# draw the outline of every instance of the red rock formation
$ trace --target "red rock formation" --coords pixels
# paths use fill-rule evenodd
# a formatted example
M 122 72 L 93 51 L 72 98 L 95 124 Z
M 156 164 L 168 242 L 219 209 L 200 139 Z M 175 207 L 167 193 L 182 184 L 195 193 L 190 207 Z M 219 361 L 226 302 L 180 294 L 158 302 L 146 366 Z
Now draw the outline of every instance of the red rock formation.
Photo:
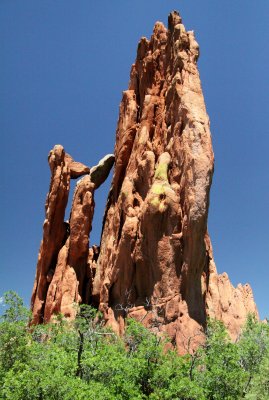
M 116 135 L 114 175 L 105 213 L 100 249 L 96 247 L 89 249 L 89 235 L 94 208 L 93 192 L 108 174 L 113 162 L 113 156 L 104 157 L 97 166 L 90 169 L 73 161 L 59 145 L 51 152 L 49 161 L 52 173 L 51 187 L 46 206 L 46 219 L 44 225 L 44 235 L 40 251 L 32 303 L 34 322 L 49 321 L 53 314 L 60 312 L 72 319 L 75 315 L 74 303 L 87 302 L 95 305 L 103 312 L 105 320 L 119 333 L 123 331 L 125 318 L 130 315 L 156 331 L 167 332 L 180 351 L 186 351 L 190 338 L 194 347 L 202 340 L 202 334 L 207 315 L 223 320 L 233 337 L 238 334 L 248 312 L 257 312 L 250 287 L 239 285 L 235 290 L 225 274 L 217 275 L 207 228 L 209 197 L 214 162 L 209 125 L 197 67 L 199 48 L 192 31 L 187 33 L 177 12 L 173 12 L 169 17 L 167 30 L 161 22 L 156 22 L 151 40 L 142 37 L 138 46 L 136 62 L 132 67 L 129 88 L 123 93 Z M 63 218 L 69 190 L 69 180 L 84 173 L 88 174 L 78 182 L 74 197 L 70 221 L 70 236 L 67 235 Z
M 74 318 L 76 314 L 76 310 L 75 305 L 85 301 L 84 293 L 85 291 L 86 272 L 89 248 L 89 238 L 94 210 L 94 201 L 93 197 L 94 185 L 91 181 L 88 174 L 77 183 L 73 201 L 70 219 L 70 235 L 59 252 L 54 274 L 48 289 L 44 313 L 44 317 L 45 321 L 49 321 L 52 315 L 61 312 L 66 317 Z
M 248 311 L 255 311 L 253 299 L 248 293 L 249 302 L 245 299 L 246 290 L 234 289 L 227 283 L 230 292 L 226 295 L 233 305 L 224 311 L 223 307 L 225 286 L 213 267 L 212 253 L 206 244 L 209 194 L 213 170 L 213 155 L 209 125 L 197 67 L 199 48 L 192 32 L 186 32 L 179 15 L 175 12 L 169 16 L 168 29 L 160 22 L 156 22 L 151 40 L 142 37 L 138 46 L 136 62 L 132 67 L 129 88 L 123 93 L 116 136 L 115 155 L 115 170 L 105 218 L 101 246 L 93 288 L 93 297 L 97 299 L 107 321 L 119 332 L 124 328 L 124 318 L 127 314 L 142 320 L 147 325 L 168 333 L 180 349 L 184 348 L 184 339 L 196 335 L 206 323 L 206 316 L 210 315 L 224 320 L 231 331 L 238 331 Z M 236 322 L 235 309 L 241 314 Z M 229 321 L 230 310 L 233 315 Z
M 76 313 L 75 304 L 86 302 L 87 284 L 88 280 L 87 270 L 89 250 L 89 238 L 94 210 L 94 190 L 101 185 L 106 178 L 114 162 L 114 155 L 109 155 L 100 161 L 99 165 L 92 168 L 96 173 L 91 176 L 89 168 L 82 164 L 74 161 L 71 156 L 66 153 L 61 145 L 56 145 L 49 155 L 49 163 L 51 171 L 51 183 L 46 205 L 46 217 L 43 228 L 43 239 L 41 243 L 38 259 L 36 277 L 33 290 L 32 299 L 33 323 L 39 323 L 50 320 L 53 315 L 62 312 L 64 316 L 74 318 Z M 69 222 L 64 222 L 65 209 L 67 204 L 70 185 L 70 179 L 79 177 L 88 174 L 77 182 Z
M 252 290 L 249 284 L 241 285 L 240 283 L 235 289 L 229 279 L 227 273 L 224 273 L 218 276 L 213 257 L 211 244 L 209 238 L 206 239 L 209 257 L 208 284 L 206 303 L 207 315 L 212 318 L 216 318 L 223 321 L 233 339 L 236 339 L 249 313 L 255 314 L 258 318 L 258 312 L 255 303 Z

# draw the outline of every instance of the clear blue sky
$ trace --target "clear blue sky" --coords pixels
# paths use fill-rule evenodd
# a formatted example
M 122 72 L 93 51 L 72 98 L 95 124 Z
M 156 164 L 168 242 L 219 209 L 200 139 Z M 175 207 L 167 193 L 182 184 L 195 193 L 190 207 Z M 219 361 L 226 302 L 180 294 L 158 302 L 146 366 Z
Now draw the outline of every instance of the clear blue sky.
M 47 154 L 54 144 L 61 143 L 74 158 L 91 166 L 107 153 L 113 152 L 118 109 L 122 91 L 127 88 L 130 67 L 135 58 L 137 43 L 141 36 L 149 37 L 156 19 L 167 23 L 168 13 L 174 9 L 179 11 L 188 30 L 194 30 L 201 49 L 199 66 L 206 103 L 210 119 L 216 163 L 210 205 L 209 226 L 218 272 L 228 272 L 233 284 L 250 282 L 261 316 L 268 316 L 269 252 L 269 161 L 268 157 L 269 141 L 269 82 L 268 77 L 269 55 L 269 0 L 236 0 L 203 0 L 167 1 L 159 0 L 71 0 L 0 0 L 0 96 L 1 164 L 0 293 L 13 288 L 28 302 L 31 294 L 44 217 L 44 204 L 50 177 L 47 161 Z M 95 199 L 97 204 L 91 243 L 99 242 L 100 225 L 109 184 L 99 189 Z

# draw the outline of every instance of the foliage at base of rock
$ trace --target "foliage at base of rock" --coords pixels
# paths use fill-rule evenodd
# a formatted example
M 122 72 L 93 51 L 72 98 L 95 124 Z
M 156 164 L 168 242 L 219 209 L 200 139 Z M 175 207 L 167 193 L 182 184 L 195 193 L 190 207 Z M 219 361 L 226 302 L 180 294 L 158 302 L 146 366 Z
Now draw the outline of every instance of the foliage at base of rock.
M 82 305 L 75 321 L 71 322 L 58 315 L 52 323 L 28 327 L 29 313 L 23 306 L 21 299 L 13 291 L 4 295 L 5 309 L 0 322 L 0 399 L 7 400 L 135 400 L 149 399 L 154 400 L 238 400 L 242 399 L 253 400 L 264 400 L 269 398 L 269 324 L 257 322 L 251 314 L 245 326 L 236 342 L 232 342 L 221 322 L 214 320 L 208 320 L 205 343 L 196 351 L 192 351 L 181 357 L 164 338 L 154 334 L 133 319 L 129 319 L 123 336 L 119 337 L 112 331 L 103 326 L 102 316 L 94 309 L 86 305 Z

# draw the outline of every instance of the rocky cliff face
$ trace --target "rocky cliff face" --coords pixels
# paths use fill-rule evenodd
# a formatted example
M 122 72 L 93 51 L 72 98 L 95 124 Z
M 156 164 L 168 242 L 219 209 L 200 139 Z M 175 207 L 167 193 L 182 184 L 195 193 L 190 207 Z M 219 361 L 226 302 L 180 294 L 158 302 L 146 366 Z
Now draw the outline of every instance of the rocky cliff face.
M 206 297 L 206 309 L 208 317 L 216 318 L 223 321 L 229 332 L 232 339 L 236 339 L 249 313 L 255 314 L 257 318 L 259 318 L 251 287 L 247 284 L 243 285 L 239 284 L 235 289 L 229 279 L 227 273 L 224 273 L 218 276 L 215 264 L 213 259 L 212 248 L 209 238 L 206 236 L 206 244 L 209 257 L 208 272 L 207 277 L 208 281 Z
M 210 188 L 214 162 L 209 125 L 197 67 L 199 48 L 192 32 L 186 32 L 178 13 L 174 12 L 169 15 L 168 29 L 160 22 L 156 22 L 151 39 L 142 38 L 138 46 L 136 62 L 132 65 L 129 87 L 123 94 L 116 135 L 114 175 L 105 213 L 100 249 L 95 246 L 89 250 L 88 240 L 94 208 L 93 194 L 101 175 L 101 182 L 108 173 L 97 167 L 89 169 L 65 154 L 62 147 L 56 145 L 49 158 L 52 174 L 51 188 L 47 199 L 43 241 L 41 245 L 32 302 L 34 322 L 48 321 L 53 314 L 61 311 L 68 317 L 74 317 L 75 311 L 73 303 L 87 302 L 99 307 L 108 323 L 119 333 L 123 331 L 125 317 L 131 316 L 140 320 L 151 329 L 169 333 L 172 342 L 184 351 L 188 338 L 193 337 L 193 343 L 198 342 L 208 315 L 224 320 L 233 336 L 237 335 L 248 312 L 257 313 L 250 286 L 232 287 L 226 274 L 218 276 L 213 259 L 211 246 L 207 231 L 207 220 Z M 83 174 L 87 174 L 77 185 L 68 230 L 63 220 L 69 189 L 69 180 Z
M 66 153 L 61 145 L 56 145 L 49 155 L 48 159 L 51 172 L 51 182 L 45 208 L 46 215 L 43 227 L 43 239 L 41 243 L 38 259 L 36 275 L 31 302 L 33 314 L 33 323 L 48 322 L 54 314 L 62 313 L 67 317 L 74 318 L 76 313 L 76 304 L 89 302 L 89 289 L 92 279 L 91 266 L 88 261 L 89 257 L 89 238 L 94 210 L 94 190 L 99 187 L 106 178 L 114 162 L 114 155 L 109 155 L 101 160 L 99 164 L 91 169 L 80 163 L 74 162 L 71 156 Z M 78 177 L 85 175 L 82 179 L 77 182 L 69 221 L 64 221 L 65 211 L 68 200 L 70 184 L 70 180 Z

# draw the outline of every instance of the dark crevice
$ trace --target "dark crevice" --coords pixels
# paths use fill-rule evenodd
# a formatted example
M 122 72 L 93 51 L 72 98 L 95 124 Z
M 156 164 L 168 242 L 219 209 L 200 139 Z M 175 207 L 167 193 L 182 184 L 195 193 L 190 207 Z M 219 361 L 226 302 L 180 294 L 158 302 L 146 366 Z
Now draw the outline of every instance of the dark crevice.
M 113 283 L 109 289 L 108 303 L 108 307 L 112 308 L 113 306 L 113 302 L 112 298 L 113 300 L 112 291 L 113 291 L 114 283 Z
M 185 128 L 187 124 L 187 122 L 184 118 L 181 122 L 180 128 L 179 131 L 179 136 L 180 136 L 182 135 Z
M 42 304 L 42 306 L 40 312 L 39 319 L 39 323 L 44 323 L 44 316 L 45 306 L 46 302 L 44 301 Z M 47 283 L 46 288 L 46 294 L 47 296 L 48 286 L 49 286 Z
M 133 203 L 133 208 L 141 206 L 140 205 L 140 203 L 138 199 L 136 198 L 134 198 Z
M 118 244 L 121 238 L 122 231 L 124 223 L 124 213 L 125 212 L 121 211 L 120 218 L 119 230 L 118 233 L 117 242 Z
M 155 130 L 155 125 L 151 125 L 149 131 L 149 140 L 152 141 L 154 136 Z
M 105 223 L 107 219 L 107 215 L 108 211 L 109 210 L 112 203 L 113 195 L 112 185 L 111 187 L 108 196 L 107 201 L 103 218 L 102 222 L 102 226 L 100 238 L 100 242 L 101 244 L 104 229 Z

